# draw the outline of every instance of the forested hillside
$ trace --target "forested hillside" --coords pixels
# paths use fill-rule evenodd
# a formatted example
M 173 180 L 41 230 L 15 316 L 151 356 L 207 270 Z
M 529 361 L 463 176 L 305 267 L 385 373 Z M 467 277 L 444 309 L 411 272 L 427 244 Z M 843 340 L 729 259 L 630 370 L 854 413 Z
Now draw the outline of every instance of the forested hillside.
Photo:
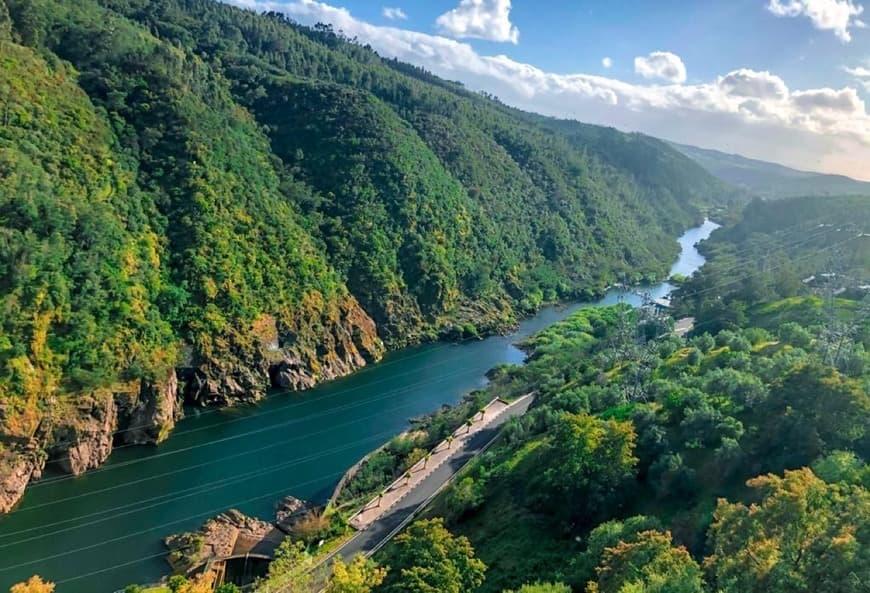
M 746 158 L 735 154 L 728 154 L 718 151 L 673 143 L 673 146 L 694 160 L 711 173 L 724 181 L 760 197 L 771 199 L 806 196 L 870 195 L 870 182 L 856 180 L 842 175 L 824 174 L 797 170 L 773 163 Z
M 513 110 L 404 64 L 386 60 L 324 27 L 304 28 L 273 14 L 258 15 L 207 0 L 0 0 L 0 96 L 3 100 L 0 271 L 0 387 L 3 457 L 0 509 L 8 509 L 50 457 L 75 474 L 104 462 L 114 444 L 154 442 L 166 437 L 182 403 L 208 405 L 257 398 L 270 387 L 301 389 L 376 361 L 388 347 L 451 335 L 499 330 L 547 301 L 591 295 L 614 281 L 662 277 L 678 250 L 673 235 L 737 195 L 670 147 L 642 136 L 552 122 Z
M 716 231 L 700 248 L 709 259 L 704 267 L 681 288 L 674 300 L 680 313 L 715 319 L 718 327 L 728 328 L 730 324 L 743 325 L 754 306 L 773 300 L 812 295 L 829 300 L 836 295 L 856 300 L 870 299 L 870 291 L 867 287 L 870 262 L 870 198 L 851 197 L 813 197 L 771 201 L 756 200 L 748 204 L 735 224 Z M 820 311 L 805 311 L 804 323 L 811 322 Z
M 288 538 L 257 591 L 306 590 L 305 572 L 320 541 L 344 532 L 341 504 L 364 504 L 419 460 L 445 436 L 474 421 L 481 406 L 496 396 L 509 399 L 534 391 L 537 396 L 528 414 L 509 419 L 490 448 L 465 467 L 425 513 L 372 558 L 334 567 L 326 592 L 396 593 L 410 591 L 505 593 L 625 593 L 634 592 L 727 593 L 864 592 L 870 575 L 870 390 L 870 359 L 866 352 L 870 308 L 851 298 L 838 298 L 835 304 L 844 322 L 861 329 L 842 336 L 838 357 L 831 358 L 822 300 L 809 296 L 758 303 L 741 323 L 719 330 L 716 317 L 700 317 L 690 338 L 671 335 L 672 320 L 650 309 L 633 310 L 626 305 L 583 309 L 525 341 L 526 364 L 494 369 L 490 386 L 469 394 L 463 405 L 431 415 L 368 457 L 337 508 L 324 515 L 317 531 L 298 529 Z

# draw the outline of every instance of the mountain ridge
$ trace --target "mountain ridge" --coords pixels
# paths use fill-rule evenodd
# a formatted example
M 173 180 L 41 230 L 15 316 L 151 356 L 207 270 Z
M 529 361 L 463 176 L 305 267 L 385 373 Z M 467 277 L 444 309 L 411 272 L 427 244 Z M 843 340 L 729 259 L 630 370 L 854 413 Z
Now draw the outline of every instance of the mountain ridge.
M 870 182 L 858 180 L 842 175 L 813 172 L 794 169 L 780 164 L 704 148 L 672 142 L 667 143 L 694 160 L 711 173 L 726 182 L 754 193 L 760 197 L 775 198 L 796 197 L 818 195 L 870 195 Z
M 257 400 L 270 388 L 303 389 L 377 361 L 387 349 L 433 339 L 465 337 L 501 330 L 548 302 L 592 296 L 617 280 L 635 281 L 664 277 L 677 251 L 674 235 L 735 198 L 732 190 L 671 149 L 645 137 L 601 131 L 608 143 L 542 124 L 537 118 L 380 56 L 325 27 L 305 28 L 275 14 L 259 15 L 208 0 L 0 0 L 0 95 L 7 103 L 0 141 L 2 159 L 0 290 L 0 445 L 0 509 L 8 510 L 49 460 L 70 461 L 60 469 L 78 474 L 104 462 L 114 445 L 160 441 L 167 436 L 183 405 L 207 406 Z M 647 166 L 645 154 L 670 167 Z

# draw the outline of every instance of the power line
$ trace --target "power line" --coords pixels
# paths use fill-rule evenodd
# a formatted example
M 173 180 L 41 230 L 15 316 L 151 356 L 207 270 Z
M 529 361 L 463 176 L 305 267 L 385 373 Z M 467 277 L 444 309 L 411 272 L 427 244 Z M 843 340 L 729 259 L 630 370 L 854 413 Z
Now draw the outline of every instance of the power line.
M 104 568 L 56 581 L 56 584 L 62 584 L 108 572 L 121 568 L 138 564 L 145 561 L 165 557 L 167 552 L 162 552 L 141 557 L 130 561 L 117 564 Z M 304 509 L 290 514 L 288 517 L 293 517 L 307 514 L 310 510 Z M 306 483 L 301 483 L 292 487 L 298 487 L 306 485 Z
M 471 337 L 429 348 L 401 359 L 367 366 L 360 369 L 353 374 L 357 375 L 369 369 L 379 369 L 450 347 L 470 341 L 480 340 L 476 337 Z M 410 371 L 372 382 L 364 386 L 358 386 L 339 391 L 322 397 L 321 399 L 331 398 L 390 380 L 396 377 L 412 374 L 418 371 Z M 276 397 L 297 393 L 302 393 L 309 390 L 286 390 L 271 393 L 250 403 L 257 405 L 264 403 Z M 805 221 L 777 231 L 775 233 L 783 233 L 792 228 L 799 226 L 811 226 L 823 220 L 829 220 L 837 216 L 833 214 L 814 219 L 810 221 Z M 143 424 L 111 432 L 111 436 L 115 436 L 136 430 L 151 428 L 152 424 Z M 197 413 L 197 418 L 214 413 L 225 411 L 228 406 L 223 406 Z M 173 436 L 188 434 L 211 428 L 211 426 L 207 426 L 184 431 L 173 431 Z M 137 443 L 129 443 L 112 448 L 115 451 L 134 446 L 142 446 Z M 226 421 L 226 424 L 246 420 L 257 415 L 253 415 L 242 418 L 237 418 Z M 48 460 L 51 463 L 68 460 L 69 456 Z M 310 402 L 294 402 L 289 407 L 300 406 Z M 436 365 L 445 364 L 450 361 L 445 361 Z
M 358 417 L 350 421 L 330 425 L 328 428 L 287 439 L 271 443 L 267 445 L 227 456 L 216 458 L 209 461 L 179 468 L 174 470 L 123 483 L 89 492 L 62 498 L 15 510 L 7 515 L 26 512 L 102 493 L 143 483 L 151 480 L 185 472 L 260 452 L 292 442 L 309 439 L 313 436 L 328 433 L 338 428 L 356 425 L 361 421 L 371 419 L 409 406 L 416 402 L 408 402 L 408 403 L 383 410 L 376 413 Z M 20 532 L 13 532 L 0 535 L 1 538 Z
M 366 399 L 304 417 L 249 431 L 233 436 L 167 452 L 146 458 L 121 463 L 100 468 L 87 474 L 99 473 L 158 458 L 188 451 L 192 449 L 237 439 L 247 436 L 264 432 L 285 426 L 298 423 L 308 418 L 319 417 L 352 408 L 386 398 L 383 396 Z M 744 280 L 756 274 L 752 273 L 744 277 L 703 290 L 694 292 L 689 296 L 696 296 L 712 290 L 718 290 L 725 286 Z M 31 487 L 38 487 L 77 477 L 78 476 L 69 475 L 38 482 Z M 401 389 L 388 395 L 398 394 L 417 387 L 423 384 L 419 384 Z M 854 237 L 823 249 L 827 250 L 846 243 L 858 237 Z M 213 427 L 209 426 L 181 433 L 186 434 Z M 256 417 L 256 414 L 249 417 L 231 420 L 230 422 Z M 455 373 L 445 376 L 442 380 L 458 375 Z M 812 237 L 799 242 L 795 245 L 812 240 Z M 294 405 L 302 405 L 309 402 L 301 402 Z M 436 365 L 445 364 L 450 361 L 445 361 Z M 212 426 L 220 426 L 227 423 L 222 423 Z M 809 254 L 812 256 L 817 254 Z
M 65 519 L 52 523 L 4 534 L 2 537 L 10 536 L 47 528 L 117 511 L 124 511 L 83 523 L 74 525 L 0 545 L 1 549 L 40 539 L 62 533 L 79 529 L 159 506 L 192 496 L 202 494 L 241 482 L 311 461 L 326 457 L 371 441 L 379 441 L 394 434 L 396 431 L 385 431 L 319 452 L 278 464 L 240 474 L 230 476 L 184 489 L 170 491 L 160 495 L 108 509 L 104 509 L 86 515 Z M 168 499 L 161 502 L 153 502 L 161 499 Z M 140 506 L 146 503 L 154 503 L 144 506 Z M 127 511 L 130 507 L 136 507 Z
M 329 415 L 393 397 L 399 394 L 414 390 L 422 386 L 436 384 L 460 375 L 466 374 L 467 371 L 458 371 L 453 373 L 446 374 L 437 380 L 422 382 L 389 392 L 384 395 L 359 400 L 330 409 L 300 417 L 230 436 L 153 455 L 149 457 L 131 460 L 97 468 L 82 475 L 91 475 L 102 473 L 177 454 L 225 442 L 236 440 L 248 436 L 265 432 L 308 421 L 312 419 Z M 66 475 L 38 482 L 30 488 L 36 488 L 80 477 L 73 475 Z
M 412 374 L 417 374 L 420 370 L 416 370 L 392 375 L 375 381 L 341 390 L 322 396 L 316 399 L 310 397 L 304 401 L 291 403 L 270 411 L 271 412 L 289 409 L 303 406 L 315 401 L 321 401 L 363 389 L 392 380 L 396 378 Z M 228 419 L 216 424 L 172 432 L 172 436 L 180 436 L 210 429 L 216 426 L 222 426 L 258 417 L 258 413 L 239 418 Z M 443 348 L 451 347 L 469 340 L 475 340 L 479 338 L 468 338 L 460 341 L 437 346 L 396 361 L 373 365 L 367 368 L 383 368 L 387 366 L 424 355 Z M 303 393 L 308 390 L 285 391 L 275 392 L 251 403 L 258 406 L 276 397 L 298 393 Z M 196 418 L 220 412 L 225 412 L 233 406 L 223 406 L 197 413 Z M 134 430 L 150 427 L 152 425 L 141 425 L 112 432 L 109 436 L 116 436 Z M 137 443 L 129 443 L 113 447 L 112 452 L 131 447 L 143 445 Z M 49 464 L 71 459 L 70 456 L 47 460 Z M 430 368 L 446 364 L 450 361 L 443 361 L 426 367 Z M 363 372 L 366 368 L 362 368 L 358 373 Z
M 316 478 L 292 485 L 258 496 L 225 504 L 220 507 L 210 509 L 179 519 L 145 529 L 95 543 L 36 559 L 0 568 L 0 573 L 37 564 L 96 548 L 165 528 L 181 523 L 188 522 L 200 517 L 209 516 L 222 512 L 228 508 L 251 503 L 266 498 L 274 497 L 291 489 L 297 489 L 301 487 L 341 476 L 345 473 L 342 471 L 326 474 Z
M 816 252 L 804 255 L 803 257 L 793 258 L 786 262 L 770 269 L 768 271 L 779 269 L 788 264 L 818 256 L 821 253 L 826 252 L 862 237 L 864 235 L 857 235 L 825 247 L 821 248 Z M 691 297 L 719 290 L 723 287 L 737 283 L 757 275 L 762 272 L 754 271 L 748 274 L 708 288 L 691 292 L 685 296 Z M 800 245 L 800 243 L 793 246 L 796 247 Z
M 775 241 L 765 246 L 770 249 L 777 249 L 781 250 L 792 249 L 801 245 L 809 242 L 823 235 L 839 232 L 826 227 L 817 231 L 813 235 L 799 237 L 791 240 L 787 236 L 783 238 L 782 242 Z M 742 259 L 749 255 L 754 255 L 758 249 L 754 247 L 745 247 L 744 249 L 727 252 L 726 255 L 733 257 L 738 260 Z M 717 273 L 727 274 L 745 266 L 738 261 L 731 266 L 716 269 Z
M 407 360 L 428 354 L 434 351 L 464 343 L 478 338 L 471 337 L 416 353 L 400 360 L 377 364 L 366 368 L 381 368 Z M 351 392 L 367 388 L 373 385 L 393 380 L 398 377 L 414 374 L 420 371 L 408 371 L 363 385 L 353 387 L 323 396 L 320 400 L 336 397 Z M 251 419 L 259 417 L 257 413 L 240 418 L 235 418 L 213 425 L 205 426 L 183 431 L 174 431 L 172 436 L 179 436 Z M 252 403 L 259 405 L 279 396 L 295 393 L 300 393 L 300 391 L 287 390 L 270 394 Z M 800 226 L 811 226 L 822 220 L 828 220 L 837 215 L 829 215 L 812 220 L 798 223 L 789 228 Z M 311 399 L 301 402 L 293 402 L 277 409 L 282 410 L 303 406 L 315 400 Z M 148 427 L 152 425 L 142 425 L 111 432 L 112 437 L 123 433 Z M 208 414 L 225 411 L 228 407 L 220 407 L 197 414 L 197 418 Z M 130 443 L 113 447 L 112 452 L 134 446 L 142 446 L 137 443 Z M 37 482 L 31 488 L 63 479 L 67 476 L 61 478 L 45 480 Z M 70 456 L 50 459 L 48 463 L 56 463 L 70 459 Z M 429 366 L 429 368 L 449 363 L 451 361 L 443 361 Z M 779 234 L 787 231 L 784 229 L 778 231 Z

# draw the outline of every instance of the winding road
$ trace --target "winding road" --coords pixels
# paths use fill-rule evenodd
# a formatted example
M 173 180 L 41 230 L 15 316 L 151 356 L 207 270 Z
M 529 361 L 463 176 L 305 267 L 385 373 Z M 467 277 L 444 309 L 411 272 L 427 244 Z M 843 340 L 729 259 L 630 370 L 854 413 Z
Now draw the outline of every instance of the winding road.
M 469 461 L 487 449 L 494 440 L 503 424 L 513 417 L 523 415 L 529 408 L 534 399 L 534 395 L 526 395 L 513 403 L 487 425 L 461 444 L 450 458 L 432 471 L 398 502 L 366 528 L 355 535 L 322 561 L 317 568 L 317 572 L 321 572 L 321 568 L 329 566 L 333 558 L 340 557 L 346 561 L 359 554 L 371 556 L 385 544 L 431 502 L 431 501 Z

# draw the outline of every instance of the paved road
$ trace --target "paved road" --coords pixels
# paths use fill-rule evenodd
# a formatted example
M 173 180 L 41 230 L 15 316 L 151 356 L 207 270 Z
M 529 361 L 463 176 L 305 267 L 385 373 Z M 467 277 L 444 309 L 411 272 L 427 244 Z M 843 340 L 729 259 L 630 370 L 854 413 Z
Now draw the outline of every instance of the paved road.
M 473 436 L 448 460 L 441 465 L 422 481 L 398 503 L 368 527 L 348 541 L 322 564 L 327 565 L 334 557 L 339 555 L 346 561 L 358 554 L 371 554 L 391 537 L 396 529 L 425 505 L 436 492 L 466 464 L 483 450 L 496 436 L 500 428 L 509 418 L 526 413 L 533 400 L 531 396 L 524 401 L 504 411 L 502 415 L 492 420 L 491 424 Z

